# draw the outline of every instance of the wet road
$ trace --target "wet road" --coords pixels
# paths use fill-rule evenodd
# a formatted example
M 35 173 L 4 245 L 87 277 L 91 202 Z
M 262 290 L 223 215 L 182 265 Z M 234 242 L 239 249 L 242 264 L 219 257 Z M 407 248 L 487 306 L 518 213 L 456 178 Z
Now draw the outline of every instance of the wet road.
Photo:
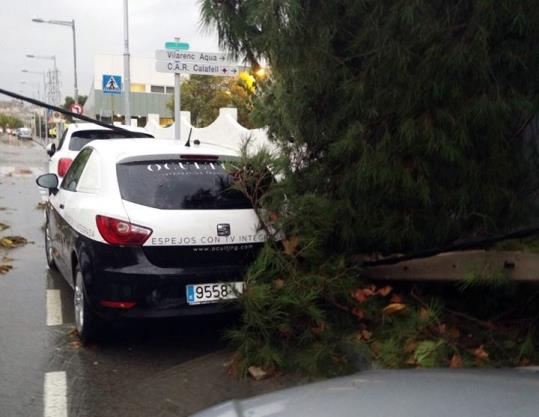
M 186 400 L 195 403 L 190 407 L 180 406 L 162 393 L 171 391 L 171 378 L 166 377 L 173 367 L 223 348 L 222 330 L 233 318 L 207 318 L 129 323 L 115 326 L 100 345 L 85 347 L 80 345 L 73 326 L 72 291 L 59 274 L 48 270 L 45 260 L 42 228 L 44 221 L 43 211 L 35 207 L 42 197 L 34 181 L 36 176 L 46 171 L 46 155 L 43 149 L 31 142 L 22 142 L 4 135 L 0 140 L 0 222 L 10 225 L 0 236 L 20 235 L 34 242 L 23 247 L 7 251 L 0 249 L 0 260 L 5 254 L 13 259 L 13 269 L 0 277 L 0 417 L 29 417 L 33 416 L 62 417 L 179 416 L 182 409 L 197 410 L 197 398 L 191 397 Z M 181 385 L 173 391 L 182 390 Z

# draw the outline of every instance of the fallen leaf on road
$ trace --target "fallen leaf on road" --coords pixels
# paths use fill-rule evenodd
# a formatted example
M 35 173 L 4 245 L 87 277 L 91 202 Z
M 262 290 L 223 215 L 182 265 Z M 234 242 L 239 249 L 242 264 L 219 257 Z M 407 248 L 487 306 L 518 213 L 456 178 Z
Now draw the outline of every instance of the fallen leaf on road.
M 422 307 L 419 312 L 419 317 L 421 321 L 427 321 L 430 317 L 431 314 L 429 309 Z
M 377 294 L 382 296 L 384 297 L 388 295 L 392 290 L 392 287 L 388 285 L 386 286 L 381 288 L 376 291 Z
M 69 335 L 67 336 L 73 337 L 77 336 L 78 333 L 75 327 L 74 327 L 70 329 L 67 334 Z
M 38 202 L 36 206 L 36 209 L 39 209 L 44 210 L 46 208 L 47 204 L 47 202 Z
M 409 353 L 413 353 L 416 349 L 418 345 L 418 341 L 417 340 L 409 339 L 405 344 L 404 348 L 404 352 Z
M 447 329 L 447 325 L 442 323 L 436 327 L 437 332 L 441 335 L 444 335 L 446 333 Z
M 473 350 L 473 354 L 478 361 L 483 361 L 487 359 L 488 359 L 489 355 L 487 351 L 485 350 L 483 345 L 480 345 L 479 347 Z
M 5 224 L 0 222 L 0 231 L 2 231 L 10 227 L 9 225 Z
M 383 315 L 390 315 L 398 313 L 406 309 L 406 304 L 398 303 L 392 303 L 388 305 L 382 310 Z
M 78 340 L 77 340 L 70 342 L 69 345 L 71 348 L 77 349 L 81 347 L 81 342 Z
M 27 244 L 30 243 L 27 239 L 21 236 L 7 236 L 0 239 L 0 246 L 7 248 L 14 248 L 22 246 Z
M 352 293 L 352 297 L 359 303 L 362 303 L 366 301 L 370 296 L 374 295 L 374 291 L 373 291 L 369 288 L 358 288 Z
M 451 359 L 449 364 L 449 368 L 461 368 L 462 366 L 462 359 L 460 355 L 456 354 L 454 354 Z
M 1 265 L 0 263 L 0 275 L 6 274 L 8 272 L 13 268 L 12 265 L 8 264 L 6 264 L 2 263 Z
M 371 338 L 372 334 L 372 332 L 370 332 L 367 330 L 363 329 L 358 332 L 358 339 L 367 341 Z
M 261 380 L 267 377 L 267 372 L 262 369 L 262 368 L 254 366 L 249 366 L 248 371 L 250 376 L 257 381 Z
M 298 236 L 294 235 L 287 239 L 283 240 L 284 252 L 288 255 L 292 255 L 296 252 L 297 248 L 299 245 L 299 240 Z
M 365 311 L 359 308 L 355 308 L 351 311 L 354 316 L 355 316 L 360 320 L 364 319 L 365 315 Z

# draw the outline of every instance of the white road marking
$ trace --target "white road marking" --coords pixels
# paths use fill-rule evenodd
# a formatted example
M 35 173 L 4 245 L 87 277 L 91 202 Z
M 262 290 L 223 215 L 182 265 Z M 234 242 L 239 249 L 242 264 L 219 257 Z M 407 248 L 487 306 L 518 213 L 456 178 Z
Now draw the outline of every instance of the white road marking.
M 47 289 L 46 298 L 46 314 L 47 326 L 52 326 L 59 325 L 63 324 L 62 309 L 60 290 L 56 289 Z
M 44 387 L 44 417 L 67 417 L 67 389 L 66 374 L 63 370 L 58 372 L 48 372 L 45 374 Z

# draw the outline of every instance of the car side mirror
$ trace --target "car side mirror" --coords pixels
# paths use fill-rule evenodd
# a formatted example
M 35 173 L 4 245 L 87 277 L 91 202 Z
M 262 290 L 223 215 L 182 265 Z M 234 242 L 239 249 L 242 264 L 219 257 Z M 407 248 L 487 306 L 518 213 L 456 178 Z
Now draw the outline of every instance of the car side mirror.
M 36 182 L 39 187 L 45 188 L 49 189 L 51 193 L 55 194 L 58 190 L 59 181 L 57 175 L 52 173 L 47 173 L 49 174 L 44 174 L 38 177 L 37 176 Z
M 53 143 L 49 143 L 46 147 L 46 153 L 51 157 L 55 154 L 56 150 L 56 145 Z

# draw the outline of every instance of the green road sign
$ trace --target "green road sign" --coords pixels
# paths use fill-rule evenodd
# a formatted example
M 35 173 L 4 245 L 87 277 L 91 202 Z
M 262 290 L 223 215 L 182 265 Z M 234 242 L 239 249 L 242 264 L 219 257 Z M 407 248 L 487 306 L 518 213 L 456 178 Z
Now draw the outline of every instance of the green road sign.
M 166 42 L 165 44 L 165 48 L 168 49 L 184 50 L 188 50 L 189 48 L 189 44 L 187 43 L 181 42 L 177 42 L 171 41 L 173 42 Z

